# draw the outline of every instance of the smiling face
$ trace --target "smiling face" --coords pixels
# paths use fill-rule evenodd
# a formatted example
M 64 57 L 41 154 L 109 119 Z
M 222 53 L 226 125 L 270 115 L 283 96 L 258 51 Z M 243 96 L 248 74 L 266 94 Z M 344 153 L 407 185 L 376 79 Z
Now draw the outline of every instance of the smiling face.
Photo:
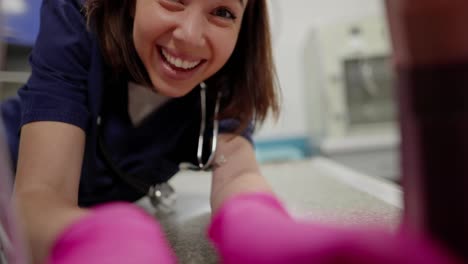
M 179 97 L 188 93 L 201 82 L 210 77 L 223 67 L 231 55 L 235 47 L 241 26 L 246 0 L 136 0 L 133 33 L 133 39 L 136 50 L 147 71 L 154 88 L 158 92 L 169 97 Z

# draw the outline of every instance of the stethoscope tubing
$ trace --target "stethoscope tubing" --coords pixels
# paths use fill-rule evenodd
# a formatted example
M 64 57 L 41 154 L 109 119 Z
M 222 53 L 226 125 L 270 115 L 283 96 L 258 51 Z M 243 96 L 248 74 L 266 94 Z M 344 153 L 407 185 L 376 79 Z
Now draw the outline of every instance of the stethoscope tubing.
M 203 81 L 200 85 L 200 93 L 201 115 L 200 128 L 198 140 L 197 153 L 197 158 L 198 164 L 196 165 L 189 163 L 181 163 L 179 166 L 180 169 L 192 170 L 203 171 L 209 171 L 212 167 L 215 157 L 217 146 L 218 141 L 219 125 L 218 116 L 220 107 L 221 93 L 220 91 L 218 92 L 214 111 L 213 122 L 213 132 L 211 146 L 211 151 L 209 156 L 206 162 L 203 162 L 203 152 L 206 126 L 207 122 L 207 117 L 206 113 L 207 111 L 206 92 L 207 86 Z

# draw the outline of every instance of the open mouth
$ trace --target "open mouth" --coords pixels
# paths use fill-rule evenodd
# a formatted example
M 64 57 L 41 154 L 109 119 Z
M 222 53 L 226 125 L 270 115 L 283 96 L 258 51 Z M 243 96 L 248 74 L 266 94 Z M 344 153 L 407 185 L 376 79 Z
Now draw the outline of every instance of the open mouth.
M 194 61 L 188 60 L 184 60 L 180 58 L 175 57 L 168 53 L 164 48 L 160 47 L 158 47 L 159 52 L 163 61 L 173 69 L 177 71 L 187 72 L 195 70 L 197 68 L 205 62 L 207 60 L 198 60 Z

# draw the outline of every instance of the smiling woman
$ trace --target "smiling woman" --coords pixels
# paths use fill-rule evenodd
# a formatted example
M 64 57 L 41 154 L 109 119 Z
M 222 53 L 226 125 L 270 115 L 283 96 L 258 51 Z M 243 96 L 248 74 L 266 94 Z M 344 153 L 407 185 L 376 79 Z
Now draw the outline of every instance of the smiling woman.
M 147 263 L 159 253 L 167 257 L 167 263 L 173 260 L 159 229 L 130 204 L 90 207 L 117 201 L 133 202 L 147 195 L 159 206 L 166 193 L 173 191 L 166 182 L 178 172 L 181 164 L 193 164 L 184 168 L 212 170 L 213 180 L 210 201 L 215 214 L 227 199 L 245 192 L 270 192 L 270 188 L 261 174 L 255 159 L 252 136 L 253 128 L 263 122 L 269 113 L 277 115 L 279 111 L 278 94 L 271 50 L 266 0 L 121 0 L 42 0 L 40 30 L 30 58 L 32 73 L 26 84 L 19 91 L 19 96 L 5 101 L 1 106 L 2 115 L 8 117 L 6 124 L 10 150 L 16 163 L 15 194 L 35 262 L 67 263 L 76 257 L 77 263 L 127 263 L 132 262 Z M 161 250 L 145 249 L 144 244 L 161 246 Z M 145 226 L 146 234 L 136 231 L 139 226 Z M 80 229 L 86 234 L 99 234 L 103 236 L 81 236 Z M 137 245 L 135 249 L 125 248 L 126 244 Z M 100 248 L 99 254 L 91 253 L 96 248 Z M 135 255 L 149 259 L 134 259 Z M 105 226 L 106 220 L 114 225 Z

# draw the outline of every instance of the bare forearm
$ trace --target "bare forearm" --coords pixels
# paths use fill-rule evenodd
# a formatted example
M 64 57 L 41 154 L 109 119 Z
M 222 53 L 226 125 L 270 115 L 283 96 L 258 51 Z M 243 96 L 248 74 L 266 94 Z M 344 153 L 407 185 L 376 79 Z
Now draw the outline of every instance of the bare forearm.
M 246 172 L 235 176 L 231 176 L 223 180 L 219 180 L 215 181 L 212 187 L 211 200 L 211 205 L 213 213 L 216 212 L 226 199 L 227 199 L 241 193 L 252 192 L 273 192 L 270 186 L 266 180 L 261 174 L 252 172 Z M 221 175 L 214 175 L 214 177 L 224 177 Z
M 76 205 L 68 201 L 58 198 L 61 197 L 50 190 L 27 190 L 29 191 L 16 192 L 15 196 L 21 218 L 21 224 L 26 235 L 34 263 L 42 263 L 47 256 L 54 242 L 62 231 L 75 220 L 87 214 L 87 210 L 81 209 Z
M 266 180 L 261 174 L 259 166 L 256 160 L 255 154 L 251 144 L 242 137 L 234 135 L 221 135 L 219 139 L 220 143 L 217 148 L 216 155 L 217 159 L 225 159 L 224 163 L 219 165 L 213 172 L 211 195 L 211 203 L 212 211 L 216 212 L 225 200 L 241 193 L 252 192 L 272 192 L 271 188 Z

